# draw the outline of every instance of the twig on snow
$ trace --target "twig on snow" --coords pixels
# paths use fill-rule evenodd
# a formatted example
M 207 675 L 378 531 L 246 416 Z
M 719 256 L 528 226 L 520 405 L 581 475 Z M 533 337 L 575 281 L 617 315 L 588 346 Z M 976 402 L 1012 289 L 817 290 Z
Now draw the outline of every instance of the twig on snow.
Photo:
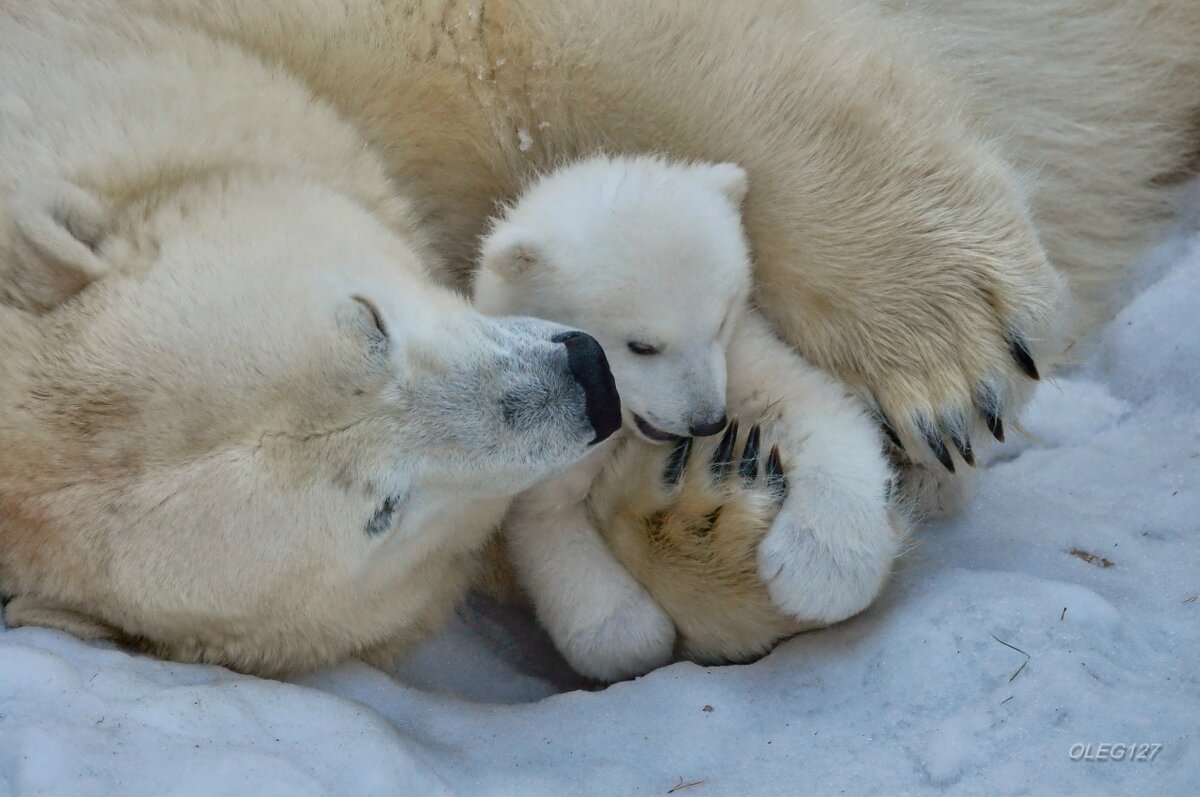
M 1015 672 L 1009 677 L 1008 682 L 1010 683 L 1023 671 L 1031 659 L 1030 654 L 1011 644 L 1000 639 L 994 635 L 991 635 L 994 640 L 1007 647 L 1025 656 L 1025 660 Z
M 699 780 L 685 783 L 681 775 L 678 783 L 673 786 L 666 794 L 672 794 L 694 786 L 700 785 L 706 782 L 705 780 Z

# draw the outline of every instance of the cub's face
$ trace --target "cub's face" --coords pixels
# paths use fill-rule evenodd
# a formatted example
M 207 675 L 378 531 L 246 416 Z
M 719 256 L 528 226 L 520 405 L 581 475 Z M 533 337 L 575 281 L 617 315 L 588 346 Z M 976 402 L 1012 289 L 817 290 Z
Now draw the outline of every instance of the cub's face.
M 380 542 L 447 506 L 512 495 L 574 463 L 619 424 L 616 398 L 598 347 L 570 346 L 554 340 L 570 329 L 543 320 L 486 318 L 424 275 L 416 252 L 357 205 L 302 184 L 264 187 L 229 185 L 197 191 L 136 221 L 93 219 L 88 285 L 45 313 L 5 311 L 6 323 L 21 315 L 30 348 L 12 404 L 22 414 L 2 446 L 23 456 L 0 470 L 0 507 L 128 551 L 109 565 L 126 571 L 120 583 L 142 583 L 211 570 L 199 583 L 269 596 L 274 582 L 302 571 L 317 585 L 324 570 L 357 567 Z M 84 226 L 63 209 L 62 196 L 47 204 L 45 226 L 29 221 L 26 260 L 71 250 Z M 185 605 L 196 611 L 215 595 L 188 598 Z M 60 268 L 48 259 L 25 268 Z M 14 278 L 37 288 L 29 273 Z
M 485 242 L 473 293 L 477 307 L 490 314 L 515 313 L 531 315 L 586 329 L 605 346 L 620 393 L 626 423 L 644 438 L 656 441 L 715 434 L 724 427 L 726 411 L 725 350 L 738 313 L 748 300 L 751 263 L 738 209 L 747 186 L 744 171 L 730 164 L 673 164 L 654 157 L 627 159 L 592 158 L 560 169 L 535 183 L 494 225 Z

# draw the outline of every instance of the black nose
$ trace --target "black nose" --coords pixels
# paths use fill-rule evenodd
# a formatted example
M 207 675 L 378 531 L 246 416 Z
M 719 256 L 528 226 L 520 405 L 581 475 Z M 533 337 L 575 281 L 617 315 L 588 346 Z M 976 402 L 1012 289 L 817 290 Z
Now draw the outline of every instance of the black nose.
M 714 435 L 722 431 L 727 426 L 727 417 L 723 414 L 718 420 L 707 423 L 695 425 L 690 428 L 690 432 L 693 437 L 705 437 Z
M 621 425 L 621 408 L 619 396 L 605 353 L 599 343 L 592 336 L 580 331 L 571 331 L 555 335 L 551 341 L 561 343 L 566 347 L 568 369 L 575 380 L 584 390 L 586 415 L 597 436 L 589 444 L 599 443 L 615 432 Z

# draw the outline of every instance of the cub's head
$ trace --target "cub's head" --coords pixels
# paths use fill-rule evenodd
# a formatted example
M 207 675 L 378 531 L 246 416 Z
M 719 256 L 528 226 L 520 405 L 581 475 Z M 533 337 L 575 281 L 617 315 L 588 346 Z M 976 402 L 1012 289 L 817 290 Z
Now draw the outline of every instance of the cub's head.
M 648 156 L 632 158 L 594 157 L 562 168 L 538 180 L 497 218 L 483 243 L 481 265 L 474 284 L 475 305 L 486 313 L 530 315 L 589 330 L 606 349 L 622 400 L 626 421 L 644 437 L 657 442 L 683 436 L 706 436 L 720 432 L 726 423 L 725 349 L 737 315 L 748 299 L 751 277 L 750 250 L 741 223 L 740 206 L 747 189 L 747 174 L 734 164 L 678 163 Z
M 407 520 L 438 517 L 439 507 L 513 495 L 572 464 L 620 425 L 619 406 L 602 351 L 591 338 L 566 326 L 528 318 L 487 318 L 423 272 L 428 255 L 420 241 L 402 237 L 359 203 L 308 181 L 218 176 L 181 187 L 165 198 L 120 205 L 73 184 L 55 181 L 26 184 L 0 203 L 0 337 L 6 341 L 0 376 L 0 570 L 8 591 L 66 595 L 86 581 L 120 607 L 158 601 L 157 617 L 238 615 L 307 586 L 316 592 L 361 566 Z

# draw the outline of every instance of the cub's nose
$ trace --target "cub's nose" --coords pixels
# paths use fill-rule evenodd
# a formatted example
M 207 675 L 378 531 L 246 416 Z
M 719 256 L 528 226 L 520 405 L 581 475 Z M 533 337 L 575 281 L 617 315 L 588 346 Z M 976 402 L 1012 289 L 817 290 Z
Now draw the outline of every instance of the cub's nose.
M 586 416 L 596 435 L 590 444 L 594 445 L 609 437 L 622 425 L 620 398 L 606 356 L 600 344 L 591 336 L 581 331 L 571 331 L 555 335 L 551 340 L 556 343 L 561 343 L 566 347 L 568 371 L 584 391 Z
M 722 431 L 727 426 L 727 418 L 724 413 L 717 420 L 691 426 L 690 432 L 693 437 L 705 437 L 714 435 Z

